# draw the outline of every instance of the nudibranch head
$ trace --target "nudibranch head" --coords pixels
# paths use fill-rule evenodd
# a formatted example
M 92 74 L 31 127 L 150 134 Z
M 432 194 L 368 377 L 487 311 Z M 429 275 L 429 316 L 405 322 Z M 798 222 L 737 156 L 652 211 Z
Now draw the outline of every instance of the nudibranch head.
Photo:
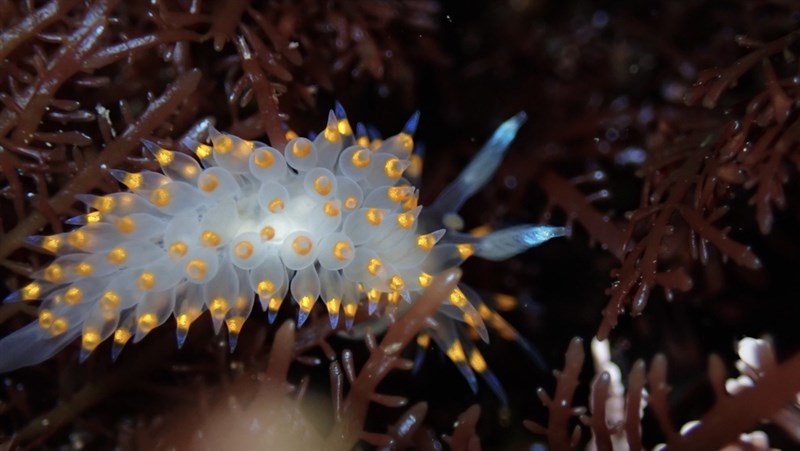
M 181 345 L 193 321 L 208 309 L 216 331 L 226 325 L 232 348 L 256 298 L 272 322 L 288 294 L 297 306 L 298 324 L 304 323 L 317 301 L 323 301 L 334 329 L 342 313 L 348 328 L 362 306 L 372 315 L 382 305 L 389 309 L 413 301 L 437 273 L 474 255 L 500 260 L 565 232 L 560 227 L 520 226 L 479 237 L 436 228 L 490 177 L 525 116 L 519 114 L 501 126 L 470 167 L 445 191 L 426 216 L 418 202 L 418 190 L 403 176 L 418 164 L 412 154 L 418 115 L 414 115 L 399 134 L 384 140 L 368 138 L 360 125 L 354 135 L 341 107 L 330 114 L 326 128 L 314 138 L 292 137 L 282 150 L 210 129 L 208 144 L 186 140 L 181 143 L 196 156 L 144 143 L 161 167 L 162 173 L 110 171 L 129 190 L 104 196 L 78 195 L 92 212 L 66 221 L 80 227 L 58 235 L 30 237 L 29 242 L 57 256 L 51 263 L 31 276 L 34 280 L 6 300 L 42 300 L 37 321 L 0 340 L 0 372 L 45 360 L 80 334 L 83 359 L 110 336 L 115 356 L 129 340 L 138 341 L 173 315 L 176 319 L 178 340 Z M 469 325 L 486 339 L 484 307 L 468 287 L 463 286 L 452 291 L 441 313 Z M 433 334 L 456 363 L 467 365 L 469 355 L 453 345 L 457 338 L 444 330 Z

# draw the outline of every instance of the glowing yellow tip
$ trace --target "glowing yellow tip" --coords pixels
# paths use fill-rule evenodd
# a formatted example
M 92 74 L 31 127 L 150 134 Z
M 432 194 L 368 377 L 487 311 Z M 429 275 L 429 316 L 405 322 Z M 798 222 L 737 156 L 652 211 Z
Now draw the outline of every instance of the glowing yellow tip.
M 275 229 L 271 226 L 266 226 L 261 229 L 260 233 L 260 237 L 262 241 L 267 241 L 272 240 L 275 236 Z
M 355 304 L 345 304 L 343 308 L 346 317 L 351 319 L 354 318 L 357 312 L 358 304 L 353 303 Z
M 143 182 L 143 176 L 139 173 L 127 173 L 124 177 L 122 182 L 129 188 L 133 190 L 139 189 Z
M 422 333 L 417 336 L 416 341 L 419 347 L 426 348 L 429 346 L 430 342 L 430 336 L 427 334 Z
M 61 242 L 58 236 L 49 236 L 42 239 L 41 247 L 46 250 L 52 253 L 56 253 L 60 247 Z
M 367 266 L 367 270 L 371 275 L 376 276 L 378 275 L 383 265 L 380 259 L 376 258 L 372 258 L 368 261 Z
M 391 201 L 395 203 L 399 203 L 407 200 L 409 196 L 413 193 L 413 188 L 406 186 L 395 186 L 387 188 L 387 198 Z
M 213 248 L 219 246 L 221 242 L 221 238 L 218 234 L 213 231 L 209 230 L 205 230 L 201 235 L 201 242 L 203 246 Z
M 52 323 L 49 329 L 50 333 L 54 336 L 61 335 L 69 329 L 69 320 L 64 317 L 57 317 Z
M 219 179 L 215 175 L 206 173 L 200 176 L 198 183 L 199 188 L 203 191 L 209 193 L 213 192 L 219 185 Z
M 454 362 L 457 363 L 464 362 L 466 359 L 461 342 L 457 340 L 455 340 L 446 351 L 447 356 Z
M 413 148 L 414 144 L 412 136 L 407 133 L 403 132 L 402 132 L 397 135 L 400 140 L 404 150 L 409 152 L 414 149 Z
M 449 299 L 450 303 L 457 307 L 461 308 L 465 307 L 468 301 L 464 294 L 459 288 L 455 288 L 449 295 Z
M 331 179 L 326 176 L 318 176 L 313 183 L 314 189 L 318 194 L 322 196 L 326 196 L 331 193 L 333 185 Z
M 295 238 L 292 243 L 292 247 L 295 253 L 302 256 L 308 255 L 311 251 L 313 247 L 313 243 L 309 237 L 304 235 L 302 235 Z
M 340 209 L 338 205 L 338 201 L 334 200 L 329 200 L 324 203 L 323 208 L 324 213 L 329 216 L 334 217 L 340 214 Z
M 184 257 L 188 251 L 188 246 L 182 241 L 177 241 L 169 245 L 168 252 L 172 260 L 178 260 Z
M 418 197 L 415 195 L 411 195 L 402 203 L 402 207 L 406 210 L 411 210 L 417 207 L 418 205 Z
M 55 317 L 52 311 L 48 309 L 41 309 L 38 314 L 38 325 L 43 329 L 49 329 L 52 324 Z
M 518 305 L 518 301 L 516 297 L 510 295 L 504 294 L 495 294 L 494 298 L 498 310 L 503 311 L 509 311 L 515 309 Z
M 358 200 L 356 197 L 350 196 L 345 199 L 344 204 L 344 205 L 346 209 L 351 211 L 357 208 L 358 206 Z
M 87 244 L 88 239 L 85 232 L 84 233 L 82 229 L 78 229 L 71 232 L 67 235 L 67 242 L 72 246 L 77 248 L 81 248 Z
M 420 235 L 417 238 L 417 245 L 422 251 L 429 252 L 435 245 L 437 240 L 435 236 L 431 233 L 432 234 Z
M 154 273 L 150 271 L 143 271 L 137 279 L 137 287 L 141 290 L 145 291 L 150 290 L 155 286 L 156 281 L 156 277 Z
M 100 343 L 101 339 L 99 332 L 96 328 L 92 327 L 87 327 L 83 330 L 82 339 L 82 348 L 90 352 L 94 350 Z
M 368 302 L 372 304 L 379 302 L 382 293 L 376 289 L 371 289 L 367 291 L 367 294 Z
M 326 305 L 329 315 L 338 315 L 340 308 L 341 304 L 341 300 L 338 297 L 334 297 L 326 301 Z
M 365 215 L 366 220 L 371 224 L 376 226 L 381 224 L 384 218 L 384 212 L 376 208 L 370 208 L 366 210 Z
M 402 176 L 404 168 L 402 163 L 399 159 L 395 158 L 391 158 L 386 161 L 384 168 L 384 172 L 386 176 L 392 179 L 396 179 Z
M 26 301 L 31 300 L 38 299 L 41 294 L 41 285 L 36 282 L 32 282 L 20 290 L 21 298 Z
M 369 138 L 365 136 L 359 136 L 356 141 L 357 144 L 362 146 L 365 147 L 369 147 L 370 143 Z
M 399 302 L 400 298 L 400 294 L 397 290 L 387 294 L 387 301 L 392 304 L 396 304 Z
M 237 335 L 239 334 L 246 319 L 241 316 L 235 316 L 225 320 L 225 323 L 230 334 Z
M 115 201 L 113 197 L 108 196 L 98 198 L 94 201 L 92 207 L 104 214 L 108 214 L 113 210 L 115 206 Z
M 54 283 L 59 283 L 63 280 L 64 274 L 63 268 L 57 263 L 53 263 L 47 267 L 44 271 L 44 278 L 48 281 Z
M 475 253 L 475 248 L 473 244 L 469 243 L 462 243 L 455 246 L 462 260 L 466 260 Z
M 283 299 L 279 297 L 272 297 L 269 299 L 268 306 L 268 310 L 271 312 L 277 312 L 279 309 L 282 303 Z
M 491 226 L 487 224 L 480 226 L 473 229 L 469 232 L 472 235 L 476 237 L 482 237 L 488 234 L 493 230 Z
M 284 201 L 280 198 L 277 197 L 273 199 L 268 203 L 268 210 L 272 213 L 278 213 L 284 210 L 285 206 Z
M 326 140 L 333 143 L 338 142 L 341 138 L 340 132 L 337 130 L 336 126 L 330 126 L 325 129 L 323 133 Z
M 113 311 L 119 306 L 121 298 L 116 292 L 110 290 L 105 292 L 102 296 L 99 301 L 100 307 L 104 310 L 109 311 Z
M 406 171 L 408 175 L 413 178 L 416 178 L 421 176 L 423 165 L 423 160 L 421 156 L 416 154 L 410 156 L 410 164 Z
M 407 213 L 397 214 L 397 223 L 401 228 L 406 229 L 410 229 L 414 225 L 415 219 L 415 215 L 409 212 Z
M 307 157 L 311 152 L 311 143 L 306 140 L 297 140 L 293 145 L 291 151 L 294 156 L 301 159 Z
M 212 152 L 212 148 L 209 146 L 205 144 L 198 144 L 197 148 L 195 150 L 195 154 L 201 159 L 207 158 Z
M 124 263 L 127 259 L 127 252 L 125 248 L 121 246 L 119 246 L 110 250 L 107 254 L 106 259 L 111 263 L 116 265 L 120 265 Z
M 148 312 L 141 315 L 137 318 L 137 328 L 143 333 L 147 334 L 155 328 L 157 324 L 157 317 L 154 313 Z
M 494 315 L 494 314 L 491 309 L 489 309 L 486 305 L 481 303 L 478 307 L 478 312 L 479 314 L 483 320 L 490 320 Z
M 472 352 L 469 358 L 469 364 L 476 372 L 481 373 L 485 372 L 487 368 L 487 365 L 481 354 L 475 348 Z
M 285 137 L 286 141 L 290 141 L 298 137 L 298 134 L 295 132 L 291 130 L 289 130 L 285 133 Z
M 298 301 L 299 306 L 302 311 L 306 313 L 310 312 L 316 300 L 315 298 L 310 295 L 305 295 L 300 297 Z
M 87 277 L 91 275 L 94 271 L 94 267 L 89 263 L 85 262 L 81 262 L 75 266 L 74 270 L 75 274 L 76 274 L 82 277 Z
M 474 328 L 478 325 L 478 322 L 475 317 L 471 314 L 467 312 L 465 312 L 462 316 L 464 323 Z
M 71 286 L 65 291 L 64 296 L 65 301 L 70 305 L 74 305 L 80 303 L 83 297 L 83 292 L 79 287 L 75 286 Z
M 350 243 L 346 241 L 338 241 L 334 246 L 333 250 L 333 254 L 336 259 L 342 261 L 349 259 L 352 255 L 352 247 Z
M 340 134 L 346 136 L 348 136 L 352 134 L 352 129 L 350 125 L 348 120 L 345 118 L 341 119 L 337 122 L 337 129 Z
M 423 288 L 429 286 L 430 284 L 433 280 L 433 276 L 425 272 L 421 272 L 419 276 L 418 275 L 418 280 L 420 284 Z
M 260 168 L 266 169 L 270 167 L 274 164 L 274 157 L 270 151 L 266 149 L 261 149 L 254 153 L 254 159 L 253 161 L 256 166 Z
M 96 211 L 86 215 L 85 218 L 86 222 L 90 224 L 95 223 L 96 223 L 102 220 L 102 213 L 98 211 Z
M 205 276 L 207 268 L 206 264 L 203 260 L 199 259 L 191 259 L 187 264 L 185 268 L 185 272 L 188 277 L 193 280 L 198 281 L 202 280 Z
M 253 244 L 248 241 L 239 241 L 234 248 L 234 253 L 236 257 L 244 260 L 249 259 L 253 255 L 254 249 Z
M 123 234 L 128 234 L 134 232 L 136 228 L 136 224 L 134 220 L 128 216 L 124 216 L 119 218 L 115 220 L 115 225 L 118 231 Z
M 212 299 L 208 306 L 210 312 L 213 318 L 217 318 L 218 319 L 223 318 L 230 308 L 228 301 L 223 297 L 219 296 Z
M 169 192 L 166 188 L 157 188 L 151 192 L 149 198 L 152 204 L 160 208 L 166 207 L 170 204 L 171 200 L 171 196 Z
M 184 331 L 187 331 L 194 319 L 190 314 L 186 313 L 181 313 L 176 317 L 176 321 L 177 329 Z
M 262 298 L 266 298 L 271 296 L 275 293 L 276 287 L 274 283 L 268 279 L 264 279 L 258 283 L 256 288 L 257 290 L 257 294 Z
M 401 276 L 397 274 L 396 274 L 390 278 L 389 283 L 388 285 L 391 290 L 398 291 L 402 290 L 405 286 L 404 282 Z
M 360 149 L 353 153 L 351 158 L 351 162 L 355 168 L 363 168 L 367 167 L 370 163 L 371 159 L 371 154 L 369 150 L 364 149 Z
M 174 161 L 174 157 L 173 152 L 166 149 L 161 148 L 155 152 L 155 156 L 160 165 L 165 166 L 170 164 Z
M 378 139 L 377 139 L 370 141 L 370 142 L 368 147 L 372 150 L 376 150 L 382 145 L 383 141 L 384 140 Z
M 113 335 L 113 340 L 115 344 L 119 346 L 123 346 L 129 341 L 132 336 L 131 331 L 123 327 L 119 327 L 121 328 L 116 329 Z
M 226 154 L 232 149 L 233 145 L 233 141 L 231 137 L 227 135 L 222 135 L 217 138 L 213 144 L 215 151 L 221 154 Z

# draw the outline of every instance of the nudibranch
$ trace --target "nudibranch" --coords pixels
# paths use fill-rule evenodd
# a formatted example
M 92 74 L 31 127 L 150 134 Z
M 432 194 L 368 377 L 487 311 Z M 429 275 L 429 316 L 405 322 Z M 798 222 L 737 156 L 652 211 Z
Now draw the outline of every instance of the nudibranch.
M 566 232 L 562 226 L 521 225 L 478 236 L 447 227 L 464 201 L 484 185 L 497 168 L 507 147 L 526 118 L 523 112 L 503 123 L 464 171 L 428 209 L 418 205 L 418 191 L 406 176 L 418 174 L 422 160 L 414 151 L 413 135 L 420 115 L 414 114 L 400 133 L 382 141 L 359 123 L 354 134 L 341 105 L 329 114 L 327 127 L 314 138 L 300 137 L 289 131 L 284 150 L 209 129 L 208 144 L 185 140 L 181 144 L 196 155 L 165 149 L 151 142 L 143 143 L 161 167 L 161 172 L 109 170 L 129 190 L 103 196 L 77 195 L 92 211 L 66 221 L 79 227 L 62 234 L 29 237 L 29 243 L 57 256 L 50 264 L 32 275 L 33 281 L 8 297 L 5 302 L 41 300 L 37 320 L 0 340 L 0 373 L 48 359 L 80 335 L 82 360 L 110 336 L 114 358 L 129 340 L 138 341 L 173 315 L 176 321 L 178 346 L 182 344 L 192 323 L 207 309 L 217 332 L 225 324 L 232 349 L 256 298 L 272 323 L 287 296 L 297 304 L 297 322 L 302 325 L 318 301 L 324 303 L 332 327 L 336 328 L 342 312 L 348 329 L 360 308 L 372 315 L 413 302 L 436 274 L 473 256 L 502 260 Z M 483 374 L 486 366 L 476 349 L 461 338 L 466 326 L 487 340 L 485 322 L 493 314 L 474 291 L 463 284 L 451 292 L 438 315 L 437 326 L 428 332 L 475 386 L 472 368 Z

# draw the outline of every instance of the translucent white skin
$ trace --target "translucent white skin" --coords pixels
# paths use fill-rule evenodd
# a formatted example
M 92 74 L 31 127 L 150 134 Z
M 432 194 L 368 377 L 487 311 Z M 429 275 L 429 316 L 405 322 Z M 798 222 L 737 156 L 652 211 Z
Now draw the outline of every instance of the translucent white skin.
M 105 196 L 77 196 L 94 211 L 66 222 L 82 227 L 60 235 L 31 237 L 28 242 L 56 255 L 54 262 L 32 276 L 33 282 L 8 297 L 5 302 L 42 300 L 38 320 L 0 340 L 0 373 L 44 361 L 82 334 L 82 359 L 112 335 L 114 357 L 131 338 L 136 342 L 171 316 L 176 317 L 179 346 L 183 343 L 190 324 L 208 309 L 216 331 L 226 324 L 232 349 L 257 297 L 272 322 L 287 294 L 298 304 L 298 323 L 303 324 L 317 300 L 324 302 L 334 329 L 342 311 L 349 329 L 359 308 L 365 306 L 372 315 L 380 306 L 414 301 L 434 274 L 475 254 L 490 259 L 504 259 L 566 232 L 564 228 L 538 225 L 517 226 L 480 237 L 434 229 L 488 181 L 525 117 L 523 112 L 501 125 L 470 166 L 443 193 L 428 216 L 417 203 L 418 191 L 402 176 L 412 163 L 413 135 L 419 115 L 412 116 L 402 132 L 385 140 L 354 136 L 341 107 L 330 114 L 327 126 L 315 139 L 292 138 L 283 150 L 210 130 L 209 145 L 188 141 L 182 143 L 197 154 L 197 158 L 144 143 L 162 167 L 162 173 L 145 171 L 136 175 L 112 169 L 111 174 L 130 190 Z M 441 314 L 469 324 L 486 340 L 486 330 L 475 307 L 482 301 L 465 286 L 450 295 Z M 458 337 L 452 324 L 430 334 L 445 348 Z M 466 375 L 470 365 L 451 356 Z

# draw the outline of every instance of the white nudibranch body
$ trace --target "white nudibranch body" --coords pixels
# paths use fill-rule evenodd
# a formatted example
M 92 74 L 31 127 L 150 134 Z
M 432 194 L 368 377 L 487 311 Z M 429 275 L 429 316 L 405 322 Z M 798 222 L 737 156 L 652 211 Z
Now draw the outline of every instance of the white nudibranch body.
M 225 324 L 232 348 L 256 297 L 272 322 L 287 295 L 298 305 L 298 323 L 303 324 L 318 300 L 324 302 L 333 328 L 342 313 L 348 328 L 360 307 L 372 314 L 412 302 L 437 273 L 474 255 L 495 259 L 506 258 L 565 232 L 560 226 L 519 226 L 479 237 L 437 227 L 488 180 L 525 117 L 521 113 L 503 124 L 465 172 L 443 192 L 427 215 L 417 201 L 419 192 L 403 175 L 420 170 L 421 158 L 411 153 L 418 115 L 413 115 L 401 133 L 384 140 L 367 138 L 360 123 L 355 136 L 339 105 L 323 131 L 313 139 L 292 136 L 284 150 L 210 130 L 209 145 L 186 140 L 182 144 L 196 153 L 196 157 L 144 143 L 163 169 L 162 173 L 110 171 L 129 191 L 102 196 L 78 195 L 93 211 L 66 222 L 81 226 L 67 233 L 31 237 L 28 242 L 56 255 L 55 261 L 31 276 L 35 280 L 7 298 L 5 302 L 41 300 L 38 320 L 0 340 L 0 373 L 45 360 L 80 335 L 83 360 L 102 342 L 112 336 L 114 357 L 130 339 L 136 342 L 174 315 L 180 346 L 193 322 L 207 309 L 217 331 Z M 484 321 L 491 313 L 472 290 L 462 285 L 451 293 L 439 315 L 466 323 L 486 339 Z M 461 344 L 452 320 L 429 333 L 466 374 L 471 367 L 482 374 L 486 365 Z

